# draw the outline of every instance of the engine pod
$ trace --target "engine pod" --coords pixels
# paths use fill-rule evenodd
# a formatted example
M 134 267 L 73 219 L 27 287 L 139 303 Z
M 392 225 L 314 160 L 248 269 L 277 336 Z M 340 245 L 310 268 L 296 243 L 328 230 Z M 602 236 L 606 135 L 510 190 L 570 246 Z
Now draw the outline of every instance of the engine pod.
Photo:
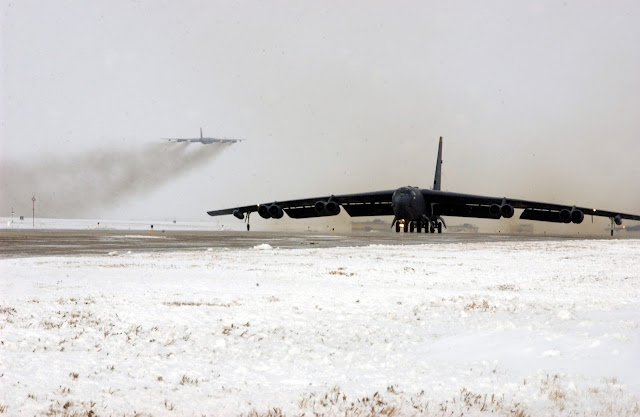
M 325 214 L 333 216 L 339 214 L 340 210 L 340 205 L 333 201 L 330 201 L 325 204 Z
M 492 218 L 499 219 L 501 216 L 501 206 L 497 204 L 490 205 L 489 212 Z
M 271 217 L 275 219 L 279 219 L 282 218 L 284 213 L 282 207 L 276 204 L 271 204 L 273 205 L 270 205 L 268 210 Z
M 571 221 L 575 224 L 581 224 L 584 219 L 584 214 L 581 210 L 575 209 L 573 209 L 570 214 L 571 214 Z
M 258 209 L 258 213 L 262 218 L 267 219 L 271 218 L 271 216 L 269 212 L 269 207 L 265 205 L 261 205 Z
M 509 218 L 513 217 L 514 213 L 514 207 L 509 204 L 503 204 L 500 208 L 500 214 L 505 218 Z
M 571 213 L 568 209 L 564 209 L 559 212 L 559 217 L 562 223 L 570 223 L 572 219 L 571 217 Z

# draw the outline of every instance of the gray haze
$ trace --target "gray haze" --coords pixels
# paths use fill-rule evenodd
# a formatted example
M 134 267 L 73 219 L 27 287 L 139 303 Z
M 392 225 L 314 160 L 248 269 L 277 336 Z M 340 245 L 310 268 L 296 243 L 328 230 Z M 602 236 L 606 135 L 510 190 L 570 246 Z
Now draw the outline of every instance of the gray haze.
M 161 137 L 197 135 L 200 125 L 208 136 L 247 138 L 215 159 L 136 198 L 126 198 L 95 208 L 96 215 L 123 218 L 172 218 L 207 219 L 206 210 L 289 198 L 395 188 L 407 184 L 428 187 L 432 181 L 438 136 L 444 136 L 443 189 L 447 190 L 573 204 L 640 213 L 640 118 L 636 117 L 640 102 L 640 3 L 635 1 L 447 2 L 196 2 L 116 1 L 2 2 L 2 159 L 28 165 L 57 155 L 93 153 L 102 147 L 135 148 Z M 74 215 L 73 206 L 66 211 L 62 202 L 58 214 Z M 2 195 L 2 216 L 11 197 Z

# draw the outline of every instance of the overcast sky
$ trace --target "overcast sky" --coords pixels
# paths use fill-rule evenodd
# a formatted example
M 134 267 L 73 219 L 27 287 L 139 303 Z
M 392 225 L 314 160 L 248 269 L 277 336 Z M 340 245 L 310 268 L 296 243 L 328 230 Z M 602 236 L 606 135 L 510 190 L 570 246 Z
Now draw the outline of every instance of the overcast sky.
M 53 178 L 51 163 L 70 178 L 110 177 L 109 168 L 91 159 L 110 151 L 140 153 L 164 136 L 198 136 L 200 126 L 208 136 L 247 138 L 189 169 L 176 170 L 165 156 L 157 158 L 157 170 L 170 173 L 165 180 L 116 195 L 82 211 L 83 218 L 207 219 L 206 210 L 285 199 L 396 188 L 403 185 L 431 186 L 439 135 L 444 137 L 443 190 L 583 205 L 640 213 L 640 2 L 632 1 L 340 2 L 122 1 L 2 1 L 2 181 L 20 185 L 2 195 L 2 216 L 8 216 L 10 207 L 30 213 L 33 191 L 42 216 L 77 215 L 52 201 L 65 195 L 53 192 L 51 182 L 39 187 L 38 178 Z M 77 195 L 86 191 L 78 184 Z

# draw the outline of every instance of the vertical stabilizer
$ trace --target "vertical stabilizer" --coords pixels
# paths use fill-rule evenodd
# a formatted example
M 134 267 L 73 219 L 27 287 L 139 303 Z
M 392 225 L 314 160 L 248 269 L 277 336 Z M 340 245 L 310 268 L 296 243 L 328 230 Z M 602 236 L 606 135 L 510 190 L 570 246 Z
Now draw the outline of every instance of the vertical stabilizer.
M 203 139 L 202 127 L 201 129 L 200 127 L 200 138 Z
M 442 137 L 440 137 L 439 144 L 437 160 L 433 185 L 433 190 L 441 190 L 441 176 L 442 154 Z

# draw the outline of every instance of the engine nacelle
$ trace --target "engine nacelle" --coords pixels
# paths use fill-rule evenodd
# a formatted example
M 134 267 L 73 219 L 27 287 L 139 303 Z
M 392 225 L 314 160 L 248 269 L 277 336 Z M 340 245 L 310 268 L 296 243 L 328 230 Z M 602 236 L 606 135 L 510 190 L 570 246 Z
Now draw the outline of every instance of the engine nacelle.
M 570 213 L 571 219 L 571 221 L 575 224 L 581 224 L 584 219 L 584 213 L 580 210 L 573 208 Z
M 237 218 L 241 220 L 245 219 L 244 218 L 244 213 L 237 209 L 233 211 L 233 215 Z
M 500 208 L 500 214 L 505 218 L 511 218 L 514 214 L 514 207 L 509 204 L 503 204 Z
M 501 217 L 501 206 L 497 204 L 494 204 L 490 206 L 489 211 L 490 214 L 493 218 L 498 219 Z
M 622 219 L 620 215 L 616 215 L 613 219 L 616 225 L 618 225 L 618 226 L 622 224 Z
M 334 201 L 322 202 L 324 201 L 319 201 L 314 204 L 314 208 L 317 214 L 321 216 L 332 216 L 336 215 L 340 213 L 340 205 Z
M 494 204 L 489 207 L 489 213 L 491 217 L 496 219 L 500 219 L 501 217 L 510 218 L 514 215 L 514 207 L 509 204 L 505 203 L 500 205 L 498 204 Z
M 261 205 L 258 209 L 258 213 L 262 218 L 267 219 L 271 218 L 271 214 L 269 212 L 269 206 L 265 205 Z
M 325 204 L 325 211 L 327 214 L 332 216 L 336 215 L 340 213 L 340 205 L 332 201 L 330 201 Z
M 283 208 L 276 204 L 271 204 L 268 210 L 271 217 L 275 219 L 279 219 L 282 218 L 284 213 Z

